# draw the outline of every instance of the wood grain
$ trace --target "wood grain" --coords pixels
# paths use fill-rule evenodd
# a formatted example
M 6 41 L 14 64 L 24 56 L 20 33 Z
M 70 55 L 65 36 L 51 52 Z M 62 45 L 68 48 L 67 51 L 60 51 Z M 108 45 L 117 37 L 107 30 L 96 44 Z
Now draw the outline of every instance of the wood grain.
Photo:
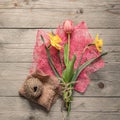
M 0 1 L 0 8 L 13 8 L 11 9 L 16 8 L 26 9 L 31 8 L 38 8 L 36 9 L 41 8 L 66 8 L 64 9 L 73 8 L 85 8 L 89 9 L 98 7 L 109 8 L 113 9 L 114 8 L 119 8 L 120 4 L 120 1 L 118 0 L 106 0 L 108 1 L 101 0 L 100 2 L 97 0 L 91 0 L 91 2 L 89 2 L 89 0 L 64 0 L 58 1 L 60 0 L 51 0 L 53 1 L 45 0 L 46 1 L 42 0 L 3 0 L 5 1 L 1 0 Z
M 2 110 L 2 112 L 8 111 L 12 111 L 11 110 L 15 112 L 16 111 L 17 112 L 21 111 L 24 112 L 25 111 L 32 112 L 32 110 L 36 111 L 41 112 L 44 110 L 41 106 L 27 100 L 23 97 L 0 97 L 0 107 Z M 51 109 L 51 112 L 56 112 L 54 111 L 59 112 L 60 112 L 61 108 L 60 110 L 61 105 L 60 107 L 60 101 L 59 99 L 56 103 L 56 105 L 55 103 Z
M 35 38 L 37 30 L 38 29 L 33 30 L 29 29 L 1 29 L 0 36 L 0 51 L 1 49 L 0 56 L 0 62 L 31 62 L 32 60 L 32 56 L 33 48 L 35 44 Z M 120 53 L 120 48 L 119 46 L 120 42 L 119 37 L 120 29 L 114 30 L 116 29 L 91 29 L 89 30 L 92 35 L 95 36 L 96 33 L 100 33 L 100 37 L 103 38 L 104 42 L 104 49 L 105 51 L 109 51 L 109 53 L 106 57 L 105 55 L 105 61 L 108 62 L 119 62 L 120 60 L 119 51 Z M 47 31 L 51 31 L 48 29 L 44 30 Z M 8 33 L 9 33 L 9 35 L 5 35 Z
M 61 112 L 52 112 L 48 114 L 46 114 L 43 112 L 44 113 L 38 112 L 25 112 L 27 111 L 21 112 L 22 111 L 18 112 L 14 112 L 10 111 L 8 112 L 0 113 L 0 120 L 4 120 L 2 119 L 9 120 L 22 120 L 20 119 L 25 120 L 42 120 L 40 119 L 45 120 L 64 120 L 66 114 L 62 114 Z M 75 120 L 73 119 L 80 120 L 102 120 L 100 119 L 105 120 L 119 120 L 120 116 L 120 113 L 112 112 L 107 112 L 109 113 L 103 112 L 105 113 L 101 112 L 71 112 L 70 117 L 69 116 L 70 120 Z
M 18 89 L 28 74 L 28 72 L 31 66 L 33 49 L 35 42 L 35 38 L 37 30 L 38 29 L 1 29 L 0 36 L 1 36 L 0 41 L 0 51 L 1 49 L 0 56 L 0 83 L 5 85 L 10 85 L 10 90 L 8 90 L 5 86 L 1 86 L 0 89 L 0 96 L 4 96 L 4 91 L 6 94 L 6 96 L 18 96 Z M 119 82 L 120 74 L 119 76 L 120 64 L 120 58 L 119 54 L 120 50 L 119 43 L 120 45 L 119 37 L 120 29 L 89 29 L 90 32 L 94 37 L 96 33 L 100 33 L 101 38 L 105 39 L 104 40 L 104 50 L 106 51 L 110 51 L 108 55 L 104 57 L 106 63 L 104 68 L 92 75 L 91 76 L 91 83 L 88 89 L 84 95 L 85 96 L 118 96 L 120 95 L 118 91 L 120 86 L 120 80 Z M 105 87 L 102 89 L 98 87 L 99 82 L 100 82 L 104 83 Z M 84 96 L 78 93 L 75 93 L 75 96 Z M 46 32 L 50 31 L 50 29 L 44 29 Z M 5 34 L 9 33 L 9 35 Z
M 72 103 L 72 112 L 86 112 L 84 111 L 89 112 L 119 112 L 120 106 L 120 98 L 89 98 L 83 97 L 85 98 L 78 97 L 74 97 L 74 99 Z M 41 108 L 41 107 L 35 104 L 30 102 L 29 104 L 29 101 L 23 98 L 17 97 L 0 97 L 0 108 L 1 108 L 3 113 L 7 111 L 11 111 L 12 108 L 12 112 L 18 112 L 20 111 L 24 113 L 25 111 L 32 112 L 34 109 L 34 112 L 43 112 L 43 110 L 39 108 Z M 59 99 L 60 100 L 57 100 L 56 104 L 54 104 L 51 110 L 51 112 L 60 112 L 61 108 L 61 102 L 63 102 Z
M 106 112 L 89 112 L 91 113 L 87 112 L 71 112 L 70 116 L 70 120 L 76 119 L 77 120 L 119 120 L 120 116 L 120 114 L 115 112 L 111 113 L 113 112 L 104 113 Z
M 36 112 L 35 110 L 29 111 L 23 111 L 25 112 L 21 111 L 17 111 L 19 112 L 15 111 L 9 110 L 11 111 L 8 111 L 0 113 L 0 120 L 4 120 L 2 119 L 9 120 L 22 120 L 20 119 L 25 120 L 42 120 L 40 119 L 45 120 L 57 120 L 62 119 L 62 115 L 61 112 L 53 112 L 47 113 L 39 111 Z M 25 105 L 24 107 L 26 107 Z M 118 116 L 119 118 L 119 115 Z
M 32 46 L 30 48 L 34 48 L 33 47 L 35 43 L 37 31 L 39 29 L 0 29 L 0 43 L 1 47 L 0 48 L 2 48 L 2 44 L 7 43 L 5 44 L 10 46 L 13 42 L 13 44 L 18 44 L 17 47 L 20 48 L 21 46 L 21 44 L 29 44 L 26 46 L 24 45 L 24 48 L 29 48 L 28 46 Z M 120 42 L 120 38 L 119 40 L 120 34 L 120 29 L 89 29 L 90 34 L 93 36 L 94 39 L 96 34 L 97 34 L 97 32 L 104 41 L 104 45 L 110 46 L 109 45 L 114 47 L 115 46 L 119 46 Z M 47 32 L 50 32 L 52 29 L 55 33 L 55 29 L 49 28 L 51 29 L 41 29 Z M 8 33 L 10 34 L 7 34 Z M 112 50 L 112 47 L 111 48 Z
M 87 90 L 84 94 L 82 94 L 75 92 L 74 96 L 120 96 L 120 92 L 118 92 L 118 91 L 120 87 L 120 82 L 119 77 L 120 79 L 119 68 L 120 70 L 119 66 L 120 64 L 118 63 L 106 63 L 106 66 L 104 68 L 97 72 L 92 74 L 90 77 L 91 78 L 91 82 Z M 18 96 L 18 91 L 25 79 L 28 74 L 29 70 L 31 66 L 31 63 L 0 63 L 0 85 L 1 83 L 0 92 L 0 96 Z M 99 85 L 100 81 L 101 82 L 104 84 L 104 88 L 100 88 Z M 9 86 L 9 90 L 8 88 Z
M 82 112 L 87 111 L 95 111 L 100 112 L 98 111 L 105 112 L 111 112 L 109 111 L 115 112 L 119 112 L 120 105 L 119 98 L 85 98 L 75 97 L 73 100 L 72 107 L 72 111 L 77 111 L 75 112 L 84 111 Z
M 74 20 L 75 24 L 78 24 L 79 22 L 84 20 L 88 24 L 89 28 L 120 28 L 120 23 L 119 19 L 120 19 L 119 13 L 120 15 L 120 10 L 118 9 L 111 9 L 113 10 L 104 9 L 101 7 L 99 8 L 97 7 L 93 9 L 88 9 L 84 8 L 83 7 L 84 11 L 83 13 L 78 12 L 79 10 L 78 8 L 70 9 L 32 9 L 0 9 L 0 28 L 56 28 L 57 25 L 67 19 L 71 19 Z M 112 19 L 113 17 L 114 19 L 114 20 Z
M 33 49 L 26 49 L 28 46 L 28 44 L 24 45 L 27 46 L 27 47 L 23 49 L 22 47 L 22 49 L 16 48 L 8 49 L 10 48 L 2 48 L 1 50 L 2 52 L 0 54 L 0 62 L 31 62 L 32 60 Z M 120 62 L 119 50 L 119 46 L 117 47 L 112 47 L 113 46 L 109 47 L 104 47 L 107 52 L 108 50 L 109 52 L 110 53 L 106 56 L 104 58 L 106 62 Z M 109 50 L 109 49 L 113 49 L 113 51 L 110 51 Z M 118 51 L 117 50 L 118 47 Z
M 89 86 L 84 94 L 74 92 L 74 99 L 72 103 L 72 111 L 70 114 L 70 120 L 120 120 L 120 56 L 120 0 L 70 0 L 0 0 L 0 120 L 63 120 L 63 118 L 66 114 L 63 109 L 61 113 L 61 100 L 59 99 L 56 104 L 54 104 L 50 112 L 46 113 L 41 107 L 23 98 L 19 97 L 18 90 L 22 84 L 24 80 L 28 74 L 29 68 L 31 67 L 33 47 L 34 47 L 36 33 L 38 28 L 45 28 L 44 31 L 51 31 L 51 29 L 55 28 L 62 22 L 67 19 L 72 19 L 76 25 L 83 20 L 87 23 L 89 30 L 93 37 L 95 37 L 96 33 L 99 33 L 101 38 L 103 38 L 104 42 L 104 50 L 110 52 L 105 58 L 105 67 L 99 71 L 91 75 L 90 74 L 91 81 Z M 102 87 L 99 85 L 102 84 Z

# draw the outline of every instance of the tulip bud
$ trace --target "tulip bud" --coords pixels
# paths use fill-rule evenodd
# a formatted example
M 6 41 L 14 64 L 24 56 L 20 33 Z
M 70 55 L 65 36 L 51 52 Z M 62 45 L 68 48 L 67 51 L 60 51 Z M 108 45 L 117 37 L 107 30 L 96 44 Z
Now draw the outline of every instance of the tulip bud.
M 63 28 L 66 33 L 72 33 L 74 28 L 73 27 L 73 22 L 69 20 L 66 20 L 63 25 Z

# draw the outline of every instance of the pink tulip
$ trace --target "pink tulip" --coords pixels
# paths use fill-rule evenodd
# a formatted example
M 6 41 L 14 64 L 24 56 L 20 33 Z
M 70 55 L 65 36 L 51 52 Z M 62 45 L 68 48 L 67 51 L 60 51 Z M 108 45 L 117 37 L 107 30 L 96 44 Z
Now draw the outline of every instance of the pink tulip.
M 74 28 L 73 26 L 73 22 L 70 20 L 66 20 L 63 25 L 63 28 L 66 33 L 72 33 Z

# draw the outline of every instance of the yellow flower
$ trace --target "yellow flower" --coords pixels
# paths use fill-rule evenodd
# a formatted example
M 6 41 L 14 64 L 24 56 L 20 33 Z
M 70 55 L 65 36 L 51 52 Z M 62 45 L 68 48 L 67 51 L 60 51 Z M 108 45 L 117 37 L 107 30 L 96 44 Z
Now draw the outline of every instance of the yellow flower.
M 102 52 L 103 40 L 101 39 L 99 39 L 99 35 L 97 34 L 94 42 L 92 43 L 95 44 L 96 47 L 99 52 Z
M 54 47 L 59 50 L 61 50 L 62 46 L 59 44 L 62 42 L 61 38 L 57 35 L 55 35 L 52 33 L 49 34 L 50 40 L 50 44 Z

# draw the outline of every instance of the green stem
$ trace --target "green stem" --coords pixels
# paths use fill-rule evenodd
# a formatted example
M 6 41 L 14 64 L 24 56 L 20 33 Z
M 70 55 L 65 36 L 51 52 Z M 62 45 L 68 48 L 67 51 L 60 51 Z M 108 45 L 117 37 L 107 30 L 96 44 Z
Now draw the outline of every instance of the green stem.
M 48 46 L 48 50 L 51 46 L 51 45 L 50 43 Z
M 54 65 L 53 61 L 50 55 L 49 49 L 45 46 L 46 51 L 48 56 L 48 61 L 51 67 L 57 78 L 61 77 L 60 76 L 57 70 Z
M 67 58 L 68 56 L 67 63 L 68 65 L 70 51 L 70 33 L 68 33 L 68 54 Z
M 59 58 L 62 71 L 63 71 L 62 59 L 60 53 L 60 51 L 58 51 L 58 56 Z
M 109 53 L 106 52 L 104 53 L 103 53 L 97 57 L 95 58 L 93 58 L 87 61 L 80 66 L 79 66 L 74 75 L 71 81 L 76 81 L 76 80 L 79 75 L 83 70 L 84 69 L 89 65 L 98 60 L 100 60 L 98 59 L 105 55 Z
M 51 68 L 55 74 L 57 78 L 60 78 L 60 76 L 56 68 L 55 67 L 51 57 L 50 52 L 48 48 L 45 44 L 45 42 L 43 36 L 41 34 L 41 39 L 43 43 L 45 46 L 46 52 L 48 57 L 48 61 L 50 65 Z

